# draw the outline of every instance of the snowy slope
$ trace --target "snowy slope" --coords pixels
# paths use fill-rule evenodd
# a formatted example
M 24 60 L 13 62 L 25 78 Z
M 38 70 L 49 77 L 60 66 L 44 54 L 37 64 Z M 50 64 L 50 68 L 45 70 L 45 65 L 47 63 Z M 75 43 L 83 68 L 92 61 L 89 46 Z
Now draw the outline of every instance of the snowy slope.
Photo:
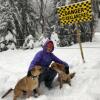
M 75 71 L 76 73 L 75 79 L 74 77 L 72 80 L 72 85 L 71 87 L 65 83 L 62 89 L 60 91 L 59 87 L 56 87 L 51 90 L 48 90 L 43 84 L 40 88 L 43 94 L 37 98 L 32 97 L 25 100 L 28 100 L 68 100 L 100 100 L 100 87 L 99 89 L 100 81 L 100 35 L 99 35 L 100 33 L 96 33 L 92 43 L 89 42 L 85 43 L 82 44 L 83 48 L 84 56 L 86 62 L 84 63 L 82 62 L 82 58 L 81 58 L 79 46 L 78 44 L 71 47 L 57 48 L 55 48 L 54 53 L 56 55 L 63 60 L 67 62 L 70 66 L 70 70 L 71 72 Z M 21 78 L 26 75 L 28 68 L 28 67 L 30 63 L 37 51 L 38 51 L 42 48 L 36 48 L 32 50 L 24 50 L 26 51 L 20 50 L 9 50 L 4 52 L 0 52 L 0 97 L 10 88 L 15 86 L 16 82 Z M 12 100 L 13 94 L 14 93 L 10 93 L 8 96 L 3 99 L 4 100 Z M 2 100 L 1 97 L 0 100 Z M 55 82 L 54 83 L 55 85 Z

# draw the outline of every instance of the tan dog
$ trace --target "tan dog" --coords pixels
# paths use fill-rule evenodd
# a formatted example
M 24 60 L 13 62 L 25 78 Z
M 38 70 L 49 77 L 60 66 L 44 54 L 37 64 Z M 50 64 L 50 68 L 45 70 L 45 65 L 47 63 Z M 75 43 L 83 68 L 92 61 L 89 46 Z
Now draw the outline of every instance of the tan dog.
M 17 100 L 17 98 L 23 95 L 23 91 L 25 91 L 27 93 L 28 97 L 32 96 L 32 93 L 34 89 L 35 89 L 39 96 L 40 94 L 38 88 L 39 84 L 38 80 L 40 73 L 41 75 L 42 70 L 41 66 L 37 66 L 39 65 L 35 66 L 31 71 L 30 70 L 31 74 L 28 78 L 28 76 L 26 76 L 17 82 L 16 87 L 15 85 L 14 92 L 14 96 L 13 100 Z M 13 89 L 11 89 L 6 93 L 4 93 L 6 94 L 1 97 L 4 98 L 9 92 L 13 90 Z
M 55 63 L 55 62 L 51 64 L 51 68 L 55 70 L 58 74 L 58 80 L 60 84 L 60 88 L 64 87 L 63 86 L 63 83 L 68 83 L 71 87 L 71 80 L 75 75 L 75 73 L 66 74 L 65 72 L 64 65 L 63 64 Z

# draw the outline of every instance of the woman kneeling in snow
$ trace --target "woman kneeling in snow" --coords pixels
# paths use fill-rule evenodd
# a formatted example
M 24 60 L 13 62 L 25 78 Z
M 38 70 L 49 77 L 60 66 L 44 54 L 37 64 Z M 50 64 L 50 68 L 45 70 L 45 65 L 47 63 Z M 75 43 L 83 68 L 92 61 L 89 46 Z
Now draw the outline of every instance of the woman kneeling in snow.
M 30 75 L 30 71 L 35 65 L 39 65 L 42 66 L 43 70 L 43 72 L 40 76 L 39 78 L 39 82 L 40 84 L 43 80 L 45 84 L 45 86 L 49 89 L 53 88 L 52 87 L 52 83 L 54 79 L 57 74 L 57 72 L 50 68 L 49 65 L 50 65 L 52 61 L 56 62 L 60 64 L 63 64 L 65 66 L 65 70 L 68 75 L 69 73 L 69 67 L 67 63 L 63 61 L 58 58 L 52 53 L 54 49 L 54 45 L 52 41 L 50 40 L 46 41 L 46 42 L 43 47 L 43 50 L 40 51 L 36 54 L 29 67 L 28 74 L 29 75 Z

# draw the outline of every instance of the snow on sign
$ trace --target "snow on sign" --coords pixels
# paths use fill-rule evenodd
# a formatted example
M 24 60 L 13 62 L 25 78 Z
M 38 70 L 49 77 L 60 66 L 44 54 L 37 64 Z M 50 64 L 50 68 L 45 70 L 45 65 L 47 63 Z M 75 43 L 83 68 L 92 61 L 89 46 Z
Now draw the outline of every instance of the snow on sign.
M 60 24 L 63 25 L 77 23 L 86 21 L 90 21 L 92 18 L 92 12 L 91 1 L 84 1 L 80 2 L 68 5 L 69 6 L 62 6 L 57 8 L 57 12 L 59 16 Z

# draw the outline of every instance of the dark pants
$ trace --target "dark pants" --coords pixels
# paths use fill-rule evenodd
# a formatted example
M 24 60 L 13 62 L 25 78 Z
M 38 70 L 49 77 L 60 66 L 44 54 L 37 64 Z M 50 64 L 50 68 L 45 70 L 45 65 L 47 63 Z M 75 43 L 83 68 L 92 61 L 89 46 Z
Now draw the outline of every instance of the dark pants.
M 52 83 L 54 79 L 57 74 L 58 73 L 54 70 L 50 68 L 46 69 L 44 69 L 43 73 L 42 73 L 39 78 L 39 82 L 40 84 L 43 80 L 44 82 L 46 87 L 48 87 L 48 88 L 52 86 Z

